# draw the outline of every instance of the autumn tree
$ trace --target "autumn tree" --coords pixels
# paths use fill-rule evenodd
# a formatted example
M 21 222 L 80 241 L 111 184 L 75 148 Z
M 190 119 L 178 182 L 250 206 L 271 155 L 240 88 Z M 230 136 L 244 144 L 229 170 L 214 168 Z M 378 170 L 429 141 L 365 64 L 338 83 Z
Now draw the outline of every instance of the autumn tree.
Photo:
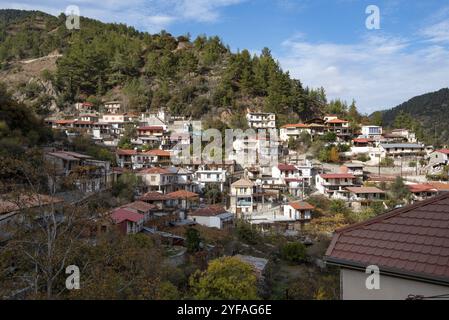
M 207 269 L 203 272 L 198 271 L 190 277 L 190 284 L 193 296 L 197 299 L 212 300 L 251 300 L 258 299 L 257 292 L 257 279 L 253 267 L 235 257 L 224 257 L 210 262 Z

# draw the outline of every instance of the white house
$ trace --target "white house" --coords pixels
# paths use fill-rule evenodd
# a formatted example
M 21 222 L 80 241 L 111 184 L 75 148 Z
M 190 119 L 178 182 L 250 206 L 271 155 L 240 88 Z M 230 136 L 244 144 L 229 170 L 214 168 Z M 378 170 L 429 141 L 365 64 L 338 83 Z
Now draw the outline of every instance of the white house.
M 225 229 L 233 226 L 234 218 L 234 214 L 228 211 L 219 205 L 212 205 L 204 208 L 200 208 L 188 214 L 188 218 L 203 226 L 220 229 Z
M 170 192 L 175 191 L 177 184 L 177 179 L 178 177 L 175 170 L 170 170 L 166 168 L 154 167 L 142 170 L 137 174 L 142 177 L 143 183 L 147 186 L 149 191 L 156 191 L 164 193 L 164 194 Z
M 297 221 L 310 221 L 312 218 L 312 213 L 314 209 L 314 206 L 313 206 L 308 203 L 304 201 L 298 201 L 294 202 L 291 202 L 283 206 L 283 214 L 284 216 Z
M 250 128 L 257 129 L 275 129 L 276 127 L 276 115 L 273 113 L 252 112 L 248 112 L 246 116 L 247 121 Z
M 352 174 L 357 177 L 361 179 L 363 179 L 364 173 L 364 166 L 363 164 L 351 163 L 345 163 L 345 164 L 341 166 L 340 171 L 343 173 L 347 173 Z
M 120 112 L 121 108 L 121 103 L 116 101 L 112 101 L 104 103 L 104 107 L 107 112 L 112 114 L 116 114 Z
M 422 157 L 425 153 L 425 148 L 422 144 L 412 143 L 383 143 L 379 145 L 381 152 L 381 158 L 390 157 L 396 158 L 397 157 Z
M 362 126 L 361 129 L 362 134 L 364 137 L 373 138 L 379 137 L 382 135 L 383 131 L 382 127 L 381 126 L 367 125 L 366 126 Z
M 303 133 L 307 133 L 312 136 L 312 130 L 310 126 L 311 125 L 299 123 L 297 124 L 288 124 L 281 127 L 280 132 L 280 136 L 279 136 L 281 141 L 285 142 L 289 141 L 290 138 L 294 139 L 298 139 L 301 135 Z
M 238 218 L 242 217 L 244 214 L 248 214 L 253 212 L 254 206 L 254 196 L 253 198 L 255 186 L 253 182 L 246 179 L 242 179 L 235 182 L 231 185 L 230 204 L 230 211 L 236 214 Z
M 441 149 L 433 152 L 429 155 L 429 166 L 435 169 L 441 168 L 442 167 L 448 165 L 449 161 L 449 149 Z
M 407 129 L 395 129 L 390 133 L 394 136 L 402 137 L 403 138 L 410 143 L 416 143 L 417 141 L 415 133 Z
M 193 192 L 196 192 L 196 186 L 194 183 L 193 172 L 189 170 L 184 168 L 180 168 L 177 172 L 177 183 L 179 188 L 182 189 Z
M 319 192 L 330 198 L 343 199 L 347 199 L 347 195 L 348 191 L 346 188 L 355 186 L 357 182 L 357 178 L 353 174 L 343 173 L 335 173 L 331 174 L 321 174 L 316 176 L 316 187 Z
M 224 186 L 226 182 L 226 177 L 227 171 L 221 167 L 217 169 L 200 169 L 195 172 L 194 177 L 197 184 L 200 190 L 202 190 L 208 185 L 216 185 L 219 187 L 220 191 L 224 191 Z
M 103 114 L 99 122 L 104 123 L 122 123 L 126 121 L 126 116 L 125 114 L 121 114 L 115 113 L 117 114 L 110 113 L 106 113 L 108 114 Z
M 351 131 L 349 125 L 349 121 L 341 119 L 337 117 L 333 116 L 326 116 L 325 119 L 325 123 L 327 126 L 329 131 L 335 133 L 339 138 L 344 139 L 350 137 L 351 133 Z

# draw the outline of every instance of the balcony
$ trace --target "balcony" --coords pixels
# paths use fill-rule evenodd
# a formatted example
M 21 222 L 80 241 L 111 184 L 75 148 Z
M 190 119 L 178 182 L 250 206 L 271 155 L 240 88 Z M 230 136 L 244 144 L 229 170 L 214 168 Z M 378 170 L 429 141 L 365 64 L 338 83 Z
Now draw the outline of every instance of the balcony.
M 238 207 L 250 207 L 252 206 L 252 202 L 250 201 L 245 201 L 241 200 L 243 201 L 238 201 L 237 204 Z

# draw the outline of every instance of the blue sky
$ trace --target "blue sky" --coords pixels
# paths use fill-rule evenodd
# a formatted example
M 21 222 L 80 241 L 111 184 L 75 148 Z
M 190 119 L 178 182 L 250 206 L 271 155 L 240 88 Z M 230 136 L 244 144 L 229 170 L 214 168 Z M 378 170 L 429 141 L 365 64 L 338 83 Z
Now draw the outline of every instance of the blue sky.
M 218 35 L 234 50 L 247 48 L 252 52 L 257 52 L 268 46 L 283 68 L 302 81 L 305 86 L 324 87 L 330 98 L 341 98 L 348 101 L 355 99 L 360 109 L 365 112 L 392 107 L 416 95 L 449 86 L 449 1 L 433 0 L 388 0 L 383 1 L 375 0 L 211 0 L 103 0 L 99 1 L 77 0 L 16 0 L 8 1 L 0 0 L 0 8 L 37 9 L 57 15 L 69 5 L 78 5 L 81 15 L 109 22 L 123 22 L 145 31 L 155 32 L 164 29 L 175 35 L 190 33 L 193 37 L 199 34 Z M 368 5 L 377 5 L 380 10 L 380 30 L 368 30 L 364 24 L 368 16 L 364 11 Z

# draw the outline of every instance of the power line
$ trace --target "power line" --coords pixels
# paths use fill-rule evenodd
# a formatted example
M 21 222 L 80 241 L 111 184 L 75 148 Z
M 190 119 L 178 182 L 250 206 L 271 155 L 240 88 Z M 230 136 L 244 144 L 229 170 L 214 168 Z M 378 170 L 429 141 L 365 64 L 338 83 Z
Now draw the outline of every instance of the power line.
M 431 296 L 415 295 L 411 294 L 405 299 L 408 300 L 418 300 L 443 299 L 448 299 L 449 301 L 449 294 L 445 294 L 439 295 Z

